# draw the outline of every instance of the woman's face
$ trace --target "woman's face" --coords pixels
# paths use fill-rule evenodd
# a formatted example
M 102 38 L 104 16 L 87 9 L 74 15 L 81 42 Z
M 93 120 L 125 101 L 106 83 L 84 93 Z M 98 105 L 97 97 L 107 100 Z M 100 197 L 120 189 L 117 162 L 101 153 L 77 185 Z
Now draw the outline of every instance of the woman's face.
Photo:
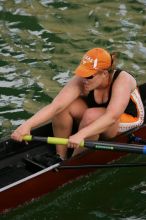
M 106 78 L 107 74 L 105 74 L 105 70 L 99 70 L 92 76 L 87 78 L 83 78 L 84 88 L 85 90 L 89 92 L 90 91 L 98 88 L 102 88 L 106 86 L 105 81 L 107 81 Z

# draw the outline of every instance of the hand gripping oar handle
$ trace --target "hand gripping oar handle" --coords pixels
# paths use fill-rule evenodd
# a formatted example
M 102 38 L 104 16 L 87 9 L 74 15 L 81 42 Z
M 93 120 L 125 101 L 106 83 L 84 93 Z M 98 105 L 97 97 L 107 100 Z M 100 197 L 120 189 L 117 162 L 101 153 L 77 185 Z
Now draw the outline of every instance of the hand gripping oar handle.
M 28 141 L 38 141 L 45 142 L 49 144 L 56 144 L 54 145 L 58 144 L 63 145 L 67 145 L 68 143 L 68 139 L 66 138 L 50 137 L 43 137 L 28 135 L 27 135 L 23 137 L 23 140 Z M 84 142 L 83 140 L 80 144 L 80 147 L 84 147 Z
M 142 154 L 146 154 L 146 145 L 142 145 L 128 144 L 119 143 L 107 142 L 94 141 L 86 140 L 88 141 L 83 141 L 80 143 L 80 147 L 84 147 L 95 150 L 103 150 L 114 151 L 118 151 L 132 153 Z M 27 135 L 23 137 L 23 140 L 28 141 L 38 141 L 45 142 L 49 144 L 54 144 L 67 145 L 68 143 L 68 139 L 64 138 L 52 137 L 41 137 L 29 135 Z

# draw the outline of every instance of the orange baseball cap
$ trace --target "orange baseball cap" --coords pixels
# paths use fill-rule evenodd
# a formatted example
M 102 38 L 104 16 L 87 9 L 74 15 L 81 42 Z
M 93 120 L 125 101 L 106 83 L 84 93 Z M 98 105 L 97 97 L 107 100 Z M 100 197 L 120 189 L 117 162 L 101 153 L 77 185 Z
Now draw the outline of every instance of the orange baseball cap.
M 111 56 L 109 52 L 101 48 L 94 48 L 90 50 L 83 56 L 83 57 L 79 66 L 76 68 L 75 73 L 77 75 L 83 77 L 88 77 L 94 75 L 97 71 L 99 69 L 108 69 L 111 65 L 112 61 Z

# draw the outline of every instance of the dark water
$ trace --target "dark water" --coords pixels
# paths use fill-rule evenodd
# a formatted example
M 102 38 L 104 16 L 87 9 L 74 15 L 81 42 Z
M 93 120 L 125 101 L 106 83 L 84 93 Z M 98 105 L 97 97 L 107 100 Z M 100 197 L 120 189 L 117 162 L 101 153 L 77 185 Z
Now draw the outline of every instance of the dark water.
M 95 47 L 103 47 L 108 49 L 109 51 L 117 53 L 117 65 L 122 68 L 134 74 L 137 79 L 138 83 L 145 82 L 146 69 L 145 65 L 146 49 L 146 0 L 117 0 L 113 1 L 87 0 L 80 1 L 74 0 L 24 0 L 1 0 L 0 3 L 0 137 L 10 134 L 12 130 L 40 108 L 51 101 L 61 88 L 70 78 L 84 52 L 89 49 Z M 105 170 L 74 182 L 41 199 L 8 214 L 0 217 L 0 219 L 51 219 L 55 220 L 64 219 L 112 219 L 141 220 L 146 219 L 146 168 L 132 168 L 130 169 L 119 169 Z

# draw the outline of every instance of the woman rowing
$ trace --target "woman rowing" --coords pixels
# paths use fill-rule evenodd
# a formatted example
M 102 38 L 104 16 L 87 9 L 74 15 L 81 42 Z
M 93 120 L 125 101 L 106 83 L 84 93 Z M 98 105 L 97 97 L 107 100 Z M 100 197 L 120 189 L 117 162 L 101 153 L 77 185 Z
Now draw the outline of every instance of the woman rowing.
M 82 140 L 87 139 L 98 140 L 100 136 L 103 138 L 107 139 L 115 137 L 118 133 L 124 132 L 140 125 L 144 122 L 144 107 L 139 93 L 137 88 L 137 84 L 135 79 L 132 75 L 125 71 L 117 69 L 114 69 L 114 56 L 107 51 L 101 48 L 93 48 L 86 53 L 83 57 L 80 64 L 75 71 L 75 75 L 65 86 L 52 102 L 52 103 L 46 106 L 21 125 L 12 133 L 11 137 L 18 141 L 22 141 L 23 136 L 30 134 L 31 130 L 32 129 L 51 119 L 52 121 L 54 136 L 61 137 L 65 137 L 69 138 L 68 147 L 75 148 L 73 155 L 81 152 L 79 145 Z M 56 148 L 56 152 L 62 159 L 66 159 L 67 152 L 67 148 L 57 145 Z M 76 134 L 71 134 L 74 119 L 78 124 L 78 130 Z

